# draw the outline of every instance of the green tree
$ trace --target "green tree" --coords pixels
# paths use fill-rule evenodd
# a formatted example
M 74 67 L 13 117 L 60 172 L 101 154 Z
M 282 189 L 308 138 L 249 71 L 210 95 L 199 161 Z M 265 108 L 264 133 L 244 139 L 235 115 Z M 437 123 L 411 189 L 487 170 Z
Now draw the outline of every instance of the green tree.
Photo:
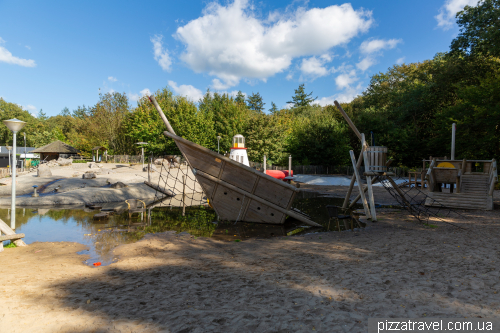
M 168 88 L 157 91 L 154 95 L 156 99 L 177 135 L 213 150 L 216 145 L 216 137 L 213 125 L 212 114 L 199 111 L 193 102 L 184 97 L 178 96 L 174 96 Z M 126 135 L 131 138 L 131 142 L 144 141 L 150 143 L 145 147 L 147 153 L 160 154 L 181 154 L 172 138 L 168 139 L 163 133 L 166 128 L 157 111 L 150 101 L 145 97 L 139 100 L 138 105 L 128 117 L 124 127 Z
M 286 130 L 280 121 L 279 116 L 275 115 L 258 114 L 250 118 L 245 136 L 248 149 L 249 160 L 259 162 L 263 161 L 263 157 L 265 154 L 270 164 L 275 164 L 281 161 L 283 156 Z
M 243 94 L 241 90 L 239 90 L 235 99 L 235 102 L 239 104 L 245 105 L 245 99 L 246 99 L 244 94 Z
M 313 93 L 314 92 L 312 92 L 308 94 L 305 92 L 305 84 L 301 84 L 298 88 L 294 90 L 295 94 L 292 98 L 292 101 L 288 101 L 287 103 L 289 103 L 293 104 L 293 108 L 297 108 L 309 106 L 312 102 L 316 100 L 317 98 L 318 97 L 314 98 L 311 97 Z
M 259 92 L 255 93 L 253 93 L 248 97 L 247 102 L 248 108 L 258 113 L 263 113 L 265 103 L 264 103 L 262 98 Z
M 275 113 L 279 110 L 278 109 L 275 103 L 273 102 L 271 102 L 271 108 L 269 109 L 270 113 L 274 114 Z
M 213 121 L 213 129 L 215 133 L 211 134 L 210 140 L 212 140 L 216 148 L 217 142 L 216 136 L 221 136 L 220 145 L 221 152 L 228 151 L 232 144 L 232 137 L 237 134 L 241 134 L 245 131 L 251 112 L 246 106 L 240 103 L 236 103 L 235 99 L 231 97 L 227 94 L 211 93 L 208 90 L 199 104 L 199 111 Z
M 476 6 L 466 6 L 462 11 L 458 12 L 456 16 L 460 31 L 459 35 L 451 42 L 451 54 L 482 55 L 490 55 L 500 57 L 500 0 L 480 0 Z

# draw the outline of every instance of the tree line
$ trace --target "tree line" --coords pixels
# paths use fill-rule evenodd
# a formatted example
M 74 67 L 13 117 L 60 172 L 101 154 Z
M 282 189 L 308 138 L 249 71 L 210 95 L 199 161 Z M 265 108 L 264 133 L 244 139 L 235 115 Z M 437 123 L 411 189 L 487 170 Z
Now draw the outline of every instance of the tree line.
M 349 103 L 342 103 L 343 107 L 361 132 L 365 133 L 370 144 L 370 133 L 374 132 L 375 144 L 389 147 L 390 155 L 398 166 L 420 166 L 422 159 L 431 156 L 450 156 L 451 124 L 457 123 L 456 154 L 457 158 L 488 159 L 500 157 L 500 13 L 500 0 L 482 0 L 475 6 L 466 6 L 456 17 L 461 31 L 451 44 L 449 52 L 439 53 L 432 59 L 417 63 L 394 65 L 385 72 L 373 75 L 366 90 Z M 266 114 L 263 100 L 258 92 L 246 97 L 241 91 L 235 96 L 209 91 L 197 102 L 175 95 L 167 87 L 153 93 L 178 135 L 213 150 L 217 151 L 217 136 L 221 136 L 220 145 L 221 153 L 229 151 L 234 134 L 245 135 L 250 160 L 259 161 L 266 155 L 270 163 L 285 165 L 291 153 L 295 164 L 336 165 L 349 164 L 349 149 L 360 150 L 359 140 L 349 128 L 337 109 L 333 105 L 323 106 L 316 104 L 312 92 L 307 93 L 302 83 L 294 92 L 287 108 L 280 109 L 272 101 Z M 174 142 L 163 135 L 165 127 L 152 104 L 144 96 L 133 108 L 125 93 L 101 93 L 98 102 L 92 106 L 82 106 L 72 111 L 65 108 L 58 116 L 48 117 L 41 112 L 38 117 L 34 117 L 19 106 L 0 99 L 0 120 L 16 118 L 26 121 L 27 145 L 38 147 L 56 140 L 64 141 L 88 155 L 94 146 L 106 146 L 111 154 L 135 154 L 140 151 L 135 142 L 144 141 L 150 143 L 145 147 L 148 154 L 158 155 L 179 153 Z M 13 135 L 4 127 L 0 127 L 0 141 L 8 144 Z M 20 134 L 18 145 L 23 144 Z

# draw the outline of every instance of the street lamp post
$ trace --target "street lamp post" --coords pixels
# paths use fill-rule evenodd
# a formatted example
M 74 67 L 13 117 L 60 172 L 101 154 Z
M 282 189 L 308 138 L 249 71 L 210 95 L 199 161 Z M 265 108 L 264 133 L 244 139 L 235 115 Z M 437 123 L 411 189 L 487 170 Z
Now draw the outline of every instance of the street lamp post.
M 12 172 L 12 189 L 11 210 L 11 229 L 15 230 L 15 209 L 16 187 L 16 136 L 17 132 L 25 126 L 26 122 L 16 119 L 11 119 L 9 120 L 4 120 L 3 122 L 7 127 L 8 129 L 12 131 L 13 135 L 12 164 L 13 165 Z
M 26 162 L 26 132 L 23 132 L 24 138 L 24 156 L 23 167 L 23 171 L 25 170 Z
M 140 145 L 141 145 L 142 153 L 142 169 L 144 172 L 144 145 L 146 145 L 149 143 L 145 142 L 138 142 L 135 144 Z
M 219 145 L 221 137 L 222 136 L 217 136 L 218 144 L 218 152 L 219 154 L 220 143 Z

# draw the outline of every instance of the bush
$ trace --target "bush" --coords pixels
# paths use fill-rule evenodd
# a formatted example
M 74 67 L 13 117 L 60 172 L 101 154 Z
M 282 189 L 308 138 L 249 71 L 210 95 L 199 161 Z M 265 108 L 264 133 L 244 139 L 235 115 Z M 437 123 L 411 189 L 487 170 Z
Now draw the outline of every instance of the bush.
M 87 163 L 87 161 L 85 160 L 73 160 L 73 163 Z

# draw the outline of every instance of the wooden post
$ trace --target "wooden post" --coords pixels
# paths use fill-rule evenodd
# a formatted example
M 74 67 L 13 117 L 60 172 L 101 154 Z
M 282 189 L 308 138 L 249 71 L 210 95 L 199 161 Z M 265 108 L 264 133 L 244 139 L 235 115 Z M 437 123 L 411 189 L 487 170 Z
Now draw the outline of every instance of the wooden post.
M 172 134 L 176 135 L 168 120 L 164 114 L 161 108 L 152 94 L 151 96 L 149 96 L 150 101 L 151 101 L 157 110 L 164 123 L 166 126 L 168 131 Z
M 349 187 L 348 191 L 345 198 L 342 208 L 347 208 L 352 191 L 354 186 L 355 180 L 354 174 L 353 173 Z M 353 166 L 356 170 L 360 167 L 363 160 L 363 153 L 365 149 L 364 140 L 362 140 L 362 146 L 359 158 L 356 165 L 353 165 Z
M 342 108 L 339 103 L 335 100 L 334 103 L 337 107 L 346 121 L 347 121 L 352 130 L 353 130 L 360 140 L 361 140 L 361 134 L 358 130 L 354 124 Z
M 151 156 L 148 162 L 148 182 L 151 182 L 150 172 L 151 170 L 151 165 L 150 167 L 151 163 L 151 158 L 152 160 Z
M 183 207 L 182 216 L 185 216 L 185 192 L 186 180 L 186 176 L 184 175 L 182 176 L 183 182 L 183 190 L 182 197 Z
M 361 195 L 363 205 L 365 212 L 366 217 L 371 219 L 371 215 L 366 198 L 364 194 L 363 186 L 361 182 L 361 178 L 360 178 L 354 153 L 351 149 L 350 151 L 350 155 L 352 164 L 353 164 L 354 172 L 355 177 L 358 183 L 359 191 Z M 346 204 L 345 201 L 344 204 Z
M 263 160 L 263 173 L 266 174 L 267 164 L 267 160 L 266 155 L 264 155 Z
M 452 134 L 451 151 L 451 160 L 454 160 L 455 158 L 455 141 L 456 127 L 456 123 L 453 123 L 452 126 Z
M 10 228 L 4 221 L 0 219 L 0 232 L 4 233 L 6 235 L 15 235 L 15 231 Z M 14 241 L 14 244 L 19 247 L 22 246 L 27 246 L 25 242 L 23 240 L 19 239 L 18 239 Z
M 376 213 L 374 199 L 371 177 L 372 176 L 366 176 L 367 180 L 368 193 L 369 201 L 371 212 L 372 221 L 376 221 Z M 370 171 L 370 165 L 367 159 L 367 153 L 365 149 L 364 154 L 365 170 Z M 364 139 L 364 134 L 362 134 L 362 135 Z

